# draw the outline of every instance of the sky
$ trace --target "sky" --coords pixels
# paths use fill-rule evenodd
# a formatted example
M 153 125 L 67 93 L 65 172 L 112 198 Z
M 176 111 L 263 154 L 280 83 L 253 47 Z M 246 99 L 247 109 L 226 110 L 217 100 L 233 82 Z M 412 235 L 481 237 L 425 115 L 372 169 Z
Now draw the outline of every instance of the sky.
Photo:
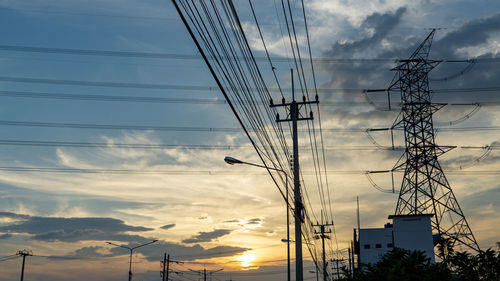
M 12 255 L 23 249 L 31 250 L 35 256 L 27 257 L 26 280 L 122 280 L 128 276 L 128 250 L 108 245 L 107 241 L 132 246 L 158 239 L 155 244 L 139 248 L 134 254 L 134 280 L 158 280 L 163 253 L 186 263 L 172 265 L 175 271 L 225 269 L 214 274 L 214 280 L 284 280 L 286 276 L 286 245 L 280 241 L 286 237 L 286 208 L 279 191 L 263 169 L 247 166 L 228 166 L 223 160 L 226 155 L 254 163 L 262 163 L 241 130 L 216 130 L 240 127 L 170 1 L 110 0 L 106 1 L 36 0 L 0 0 L 0 220 L 0 257 Z M 386 95 L 366 94 L 348 89 L 382 89 L 388 86 L 393 76 L 394 59 L 407 57 L 433 28 L 438 28 L 429 57 L 442 60 L 478 59 L 473 63 L 444 62 L 430 73 L 430 89 L 497 88 L 489 91 L 437 91 L 432 100 L 449 104 L 434 115 L 437 144 L 458 146 L 439 158 L 445 173 L 481 248 L 495 247 L 498 237 L 500 187 L 497 174 L 483 172 L 500 170 L 498 151 L 477 148 L 499 144 L 499 130 L 477 128 L 498 126 L 499 112 L 500 1 L 423 0 L 419 1 L 384 0 L 336 1 L 305 0 L 305 4 L 313 57 L 341 59 L 333 62 L 318 61 L 315 65 L 318 88 L 338 90 L 320 93 L 321 122 L 323 130 L 327 171 L 391 170 L 401 154 L 400 150 L 377 149 L 392 144 L 388 132 L 354 132 L 342 129 L 389 127 L 397 116 L 399 96 L 395 93 L 391 96 L 394 108 L 387 111 Z M 363 173 L 333 173 L 328 174 L 331 215 L 336 227 L 328 246 L 345 252 L 356 224 L 356 198 L 359 196 L 361 227 L 381 227 L 396 207 L 397 194 L 379 192 L 376 188 L 392 189 L 390 174 L 373 175 L 374 187 Z M 283 58 L 275 63 L 277 77 L 289 87 L 290 49 L 283 35 L 282 19 L 276 15 L 281 1 L 254 0 L 253 3 L 271 58 Z M 256 57 L 266 56 L 247 1 L 237 0 L 235 4 L 250 45 Z M 95 55 L 27 50 L 21 47 L 30 47 L 131 52 L 127 55 Z M 0 261 L 1 280 L 18 280 L 20 272 L 21 259 Z M 312 175 L 304 175 L 314 216 L 320 218 L 320 199 Z M 80 173 L 26 168 L 128 170 L 121 173 Z M 276 87 L 268 61 L 258 59 L 267 87 Z M 297 33 L 301 51 L 308 52 L 303 20 L 298 16 Z M 303 171 L 313 171 L 311 152 L 303 148 L 300 159 Z M 174 58 L 133 56 L 133 52 L 187 55 Z M 315 279 L 314 266 L 306 253 L 305 277 Z M 199 274 L 174 274 L 174 280 L 198 280 Z M 165 85 L 202 86 L 210 90 L 174 89 Z M 80 124 L 80 128 L 49 127 L 49 123 Z M 295 15 L 302 13 L 300 1 L 290 1 Z M 397 132 L 394 139 L 397 146 L 404 145 L 403 135 Z M 68 143 L 92 143 L 94 147 L 68 146 Z M 112 144 L 139 144 L 147 147 L 129 146 L 118 148 Z M 307 136 L 302 133 L 300 144 L 307 147 Z M 401 175 L 395 175 L 395 189 L 401 182 Z M 80 99 L 64 99 L 62 95 L 77 95 Z M 133 171 L 164 171 L 147 175 Z M 81 125 L 113 125 L 99 128 Z M 205 102 L 188 103 L 187 98 Z

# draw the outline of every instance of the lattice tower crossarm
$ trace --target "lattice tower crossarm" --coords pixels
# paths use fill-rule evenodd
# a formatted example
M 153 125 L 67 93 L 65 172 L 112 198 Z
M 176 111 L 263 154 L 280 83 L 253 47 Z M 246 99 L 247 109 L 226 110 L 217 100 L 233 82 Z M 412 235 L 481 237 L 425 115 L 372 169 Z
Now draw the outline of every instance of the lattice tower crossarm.
M 402 110 L 393 127 L 404 130 L 405 142 L 405 152 L 394 168 L 405 172 L 403 178 L 395 213 L 397 215 L 433 214 L 431 221 L 433 233 L 438 234 L 442 241 L 449 241 L 451 247 L 463 245 L 479 252 L 479 247 L 438 160 L 439 156 L 452 148 L 436 145 L 433 123 L 433 114 L 445 105 L 431 103 L 431 93 L 429 86 L 428 73 L 442 61 L 429 60 L 428 57 L 435 31 L 434 29 L 410 57 L 409 59 L 400 60 L 398 66 L 392 69 L 396 74 L 388 90 L 401 92 Z

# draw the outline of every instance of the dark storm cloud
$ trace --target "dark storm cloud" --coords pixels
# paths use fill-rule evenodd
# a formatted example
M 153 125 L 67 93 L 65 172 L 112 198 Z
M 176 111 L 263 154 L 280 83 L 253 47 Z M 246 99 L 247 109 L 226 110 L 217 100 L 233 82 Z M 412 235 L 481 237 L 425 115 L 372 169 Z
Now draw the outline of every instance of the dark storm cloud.
M 346 42 L 344 43 L 336 42 L 327 53 L 328 55 L 337 57 L 342 56 L 352 57 L 352 55 L 372 47 L 381 43 L 398 24 L 401 20 L 401 18 L 406 11 L 406 7 L 401 7 L 396 12 L 383 14 L 375 13 L 367 17 L 361 25 L 360 30 L 369 29 L 375 29 L 372 35 L 353 42 Z
M 374 63 L 362 62 L 341 64 L 335 63 L 325 65 L 323 69 L 332 74 L 331 78 L 320 87 L 329 88 L 358 89 L 353 91 L 346 91 L 323 95 L 322 100 L 339 102 L 343 101 L 366 103 L 364 107 L 349 106 L 341 108 L 337 107 L 325 110 L 327 117 L 339 121 L 344 120 L 347 126 L 370 127 L 385 123 L 389 125 L 394 119 L 398 109 L 393 112 L 382 111 L 387 108 L 387 97 L 385 93 L 374 93 L 367 95 L 362 93 L 362 89 L 382 89 L 388 86 L 394 75 L 390 69 L 396 65 L 390 62 L 379 62 Z M 375 13 L 365 18 L 359 29 L 359 33 L 368 35 L 355 41 L 338 40 L 322 55 L 337 58 L 370 58 L 374 59 L 405 58 L 409 56 L 427 36 L 424 31 L 420 34 L 413 36 L 402 35 L 398 34 L 397 26 L 403 19 L 406 9 L 400 7 L 396 12 L 383 14 Z M 460 52 L 461 48 L 478 46 L 487 43 L 489 39 L 500 31 L 500 14 L 496 14 L 490 17 L 469 22 L 440 38 L 439 34 L 447 31 L 438 29 L 430 54 L 430 58 L 441 59 L 447 59 L 464 58 L 464 54 Z M 471 67 L 466 63 L 443 63 L 430 73 L 431 83 L 431 89 L 462 88 L 487 87 L 497 86 L 500 79 L 500 71 L 495 63 L 476 63 Z M 487 95 L 483 93 L 438 93 L 433 97 L 435 102 L 468 102 L 487 101 L 493 99 L 491 93 Z M 392 101 L 395 106 L 399 101 L 399 93 L 393 93 Z M 480 58 L 489 58 L 497 56 L 491 51 L 480 56 Z M 434 81 L 444 77 L 454 77 L 450 80 Z M 377 108 L 369 104 L 375 102 Z
M 462 26 L 459 30 L 453 31 L 447 34 L 436 43 L 439 50 L 446 50 L 447 53 L 454 53 L 459 48 L 477 46 L 486 43 L 493 33 L 500 30 L 500 13 L 487 18 L 472 21 Z
M 228 229 L 215 229 L 215 230 L 208 232 L 200 232 L 196 235 L 190 238 L 186 239 L 185 239 L 181 242 L 185 243 L 192 243 L 209 242 L 215 239 L 228 234 L 232 231 Z
M 147 238 L 137 235 L 126 234 L 126 232 L 140 232 L 152 230 L 151 228 L 136 226 L 131 226 L 120 220 L 111 218 L 95 218 L 91 217 L 83 218 L 42 217 L 22 215 L 6 212 L 1 212 L 0 218 L 8 218 L 17 219 L 17 221 L 5 226 L 0 227 L 0 232 L 27 234 L 32 235 L 32 239 L 46 241 L 58 241 L 71 242 L 91 240 L 133 241 L 143 241 Z
M 176 224 L 169 224 L 162 226 L 159 228 L 166 230 L 170 229 L 174 227 L 175 227 Z

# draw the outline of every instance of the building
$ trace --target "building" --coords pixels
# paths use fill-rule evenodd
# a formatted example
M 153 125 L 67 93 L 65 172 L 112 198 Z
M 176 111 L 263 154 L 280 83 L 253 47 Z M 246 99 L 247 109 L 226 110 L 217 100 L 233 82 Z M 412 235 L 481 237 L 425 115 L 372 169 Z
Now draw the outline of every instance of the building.
M 388 217 L 393 222 L 385 224 L 384 228 L 362 228 L 357 231 L 354 229 L 354 237 L 355 253 L 358 257 L 358 264 L 372 264 L 378 262 L 381 257 L 395 248 L 399 248 L 414 251 L 416 250 L 421 251 L 434 262 L 434 245 L 430 219 L 434 215 L 428 214 L 421 214 L 417 215 L 392 215 Z

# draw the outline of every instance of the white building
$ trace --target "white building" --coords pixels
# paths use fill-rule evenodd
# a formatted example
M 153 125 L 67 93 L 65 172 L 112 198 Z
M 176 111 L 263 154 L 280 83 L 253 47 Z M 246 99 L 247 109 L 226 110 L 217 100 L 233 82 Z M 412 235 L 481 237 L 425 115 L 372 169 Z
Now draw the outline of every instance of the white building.
M 354 240 L 356 245 L 356 253 L 358 256 L 359 263 L 364 264 L 374 263 L 378 262 L 381 257 L 388 252 L 393 250 L 395 247 L 412 251 L 416 250 L 424 252 L 434 263 L 434 246 L 430 220 L 433 215 L 423 214 L 418 215 L 392 215 L 388 218 L 393 220 L 393 223 L 387 223 L 384 228 L 365 228 L 359 229 L 359 237 L 355 234 Z

